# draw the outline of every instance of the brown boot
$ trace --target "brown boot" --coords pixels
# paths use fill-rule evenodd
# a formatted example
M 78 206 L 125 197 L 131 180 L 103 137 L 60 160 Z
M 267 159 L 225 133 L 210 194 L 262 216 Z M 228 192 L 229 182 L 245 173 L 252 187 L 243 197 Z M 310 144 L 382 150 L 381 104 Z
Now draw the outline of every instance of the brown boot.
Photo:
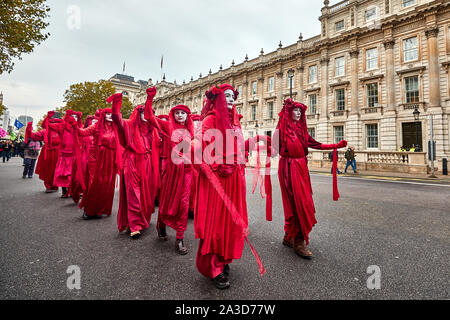
M 282 244 L 285 246 L 290 247 L 288 248 L 293 248 L 294 244 L 293 238 L 292 237 L 289 241 L 288 238 L 288 234 L 285 234 Z
M 309 250 L 308 249 L 305 243 L 300 234 L 300 236 L 295 237 L 294 245 L 294 249 L 297 254 L 303 258 L 305 258 L 310 259 L 313 255 L 311 251 Z
M 168 241 L 168 237 L 166 232 L 166 228 L 165 225 L 162 227 L 157 229 L 158 233 L 158 236 L 160 240 L 164 241 Z
M 188 250 L 184 245 L 183 239 L 176 239 L 175 246 L 176 252 L 181 255 L 186 255 L 188 252 Z

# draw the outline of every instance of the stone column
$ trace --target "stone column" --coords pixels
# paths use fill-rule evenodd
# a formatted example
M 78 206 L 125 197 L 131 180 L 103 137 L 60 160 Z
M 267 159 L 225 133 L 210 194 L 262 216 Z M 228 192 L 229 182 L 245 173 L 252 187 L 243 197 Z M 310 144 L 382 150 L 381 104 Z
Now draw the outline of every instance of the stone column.
M 321 79 L 320 84 L 321 88 L 320 93 L 320 116 L 319 121 L 317 125 L 317 140 L 323 143 L 332 143 L 332 132 L 331 135 L 329 131 L 333 129 L 329 126 L 328 103 L 328 69 L 329 59 L 327 55 L 323 55 L 320 60 L 321 68 L 321 73 L 320 75 Z
M 328 112 L 328 67 L 330 59 L 329 59 L 327 55 L 326 57 L 322 57 L 320 61 L 321 67 L 321 111 L 320 118 L 329 119 Z
M 394 50 L 395 42 L 393 38 L 391 38 L 392 34 L 389 34 L 389 37 L 383 42 L 385 50 L 386 64 L 386 107 L 383 113 L 383 116 L 380 121 L 379 134 L 380 150 L 393 151 L 398 151 L 401 146 L 401 144 L 397 137 L 397 110 L 395 92 L 395 82 L 394 59 Z
M 284 83 L 284 75 L 282 70 L 281 70 L 276 73 L 277 79 L 277 102 L 275 107 L 274 105 L 274 117 L 277 118 L 276 114 L 277 115 L 282 110 L 284 99 L 283 95 Z
M 386 61 L 386 86 L 387 100 L 386 111 L 396 111 L 395 90 L 395 84 L 394 61 L 394 47 L 395 43 L 394 39 L 389 39 L 384 42 L 385 53 Z
M 359 86 L 359 70 L 358 72 L 359 67 L 358 58 L 359 54 L 359 50 L 355 49 L 351 51 L 350 50 L 351 64 L 351 73 L 352 71 L 351 80 L 351 110 L 350 114 L 353 115 L 358 115 L 360 112 L 360 107 L 358 102 L 359 94 L 358 96 Z
M 258 79 L 258 83 L 257 94 L 258 100 L 256 116 L 256 120 L 258 120 L 258 125 L 260 127 L 256 130 L 258 130 L 259 133 L 259 128 L 260 128 L 264 125 L 263 113 L 264 101 L 264 86 L 265 80 L 263 75 L 262 73 Z
M 436 26 L 434 27 L 428 28 L 425 32 L 427 39 L 428 45 L 429 79 L 429 102 L 431 108 L 436 107 L 440 107 L 441 103 L 440 90 L 440 81 L 439 70 L 440 72 L 439 63 L 439 56 L 437 38 L 440 29 Z
M 303 65 L 299 65 L 297 68 L 297 75 L 295 78 L 298 82 L 298 93 L 297 100 L 300 102 L 302 102 L 307 105 L 309 104 L 309 101 L 304 100 L 304 67 Z

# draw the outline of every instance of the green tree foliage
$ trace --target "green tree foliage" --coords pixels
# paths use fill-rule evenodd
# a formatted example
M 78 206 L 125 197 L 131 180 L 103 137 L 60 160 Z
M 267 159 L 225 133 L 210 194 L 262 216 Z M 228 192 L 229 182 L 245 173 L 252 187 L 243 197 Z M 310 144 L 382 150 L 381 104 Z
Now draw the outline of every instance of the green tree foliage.
M 67 105 L 62 109 L 65 111 L 69 109 L 76 111 L 81 111 L 83 114 L 83 122 L 88 115 L 94 115 L 97 109 L 110 108 L 111 104 L 107 103 L 106 100 L 109 96 L 113 95 L 116 91 L 112 83 L 105 80 L 101 80 L 97 82 L 85 82 L 71 85 L 69 89 L 64 94 L 64 101 Z M 129 118 L 133 110 L 133 106 L 127 97 L 123 97 L 123 101 L 121 111 L 124 118 Z
M 12 61 L 15 57 L 20 60 L 23 53 L 28 53 L 32 52 L 35 46 L 48 38 L 49 33 L 43 33 L 44 29 L 50 24 L 44 21 L 49 15 L 50 8 L 45 3 L 46 0 L 0 0 L 0 74 L 6 72 L 10 73 L 13 69 L 14 65 Z

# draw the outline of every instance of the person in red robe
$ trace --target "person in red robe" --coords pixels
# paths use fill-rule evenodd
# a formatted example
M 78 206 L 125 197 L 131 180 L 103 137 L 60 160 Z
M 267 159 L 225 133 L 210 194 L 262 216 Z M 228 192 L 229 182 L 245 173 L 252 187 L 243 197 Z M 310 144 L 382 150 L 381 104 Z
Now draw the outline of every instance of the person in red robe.
M 309 234 L 316 223 L 314 203 L 313 203 L 311 182 L 307 164 L 308 147 L 319 150 L 329 150 L 334 149 L 335 157 L 333 167 L 336 168 L 337 164 L 337 148 L 344 148 L 347 144 L 346 140 L 341 141 L 337 144 L 322 144 L 313 139 L 308 133 L 305 114 L 308 107 L 303 104 L 298 103 L 290 99 L 286 99 L 281 113 L 279 114 L 280 118 L 273 138 L 279 142 L 279 152 L 280 156 L 278 173 L 282 196 L 285 220 L 283 245 L 293 248 L 298 255 L 308 259 L 312 257 L 312 252 L 306 247 L 309 243 Z M 333 181 L 333 197 L 336 202 L 339 198 L 339 194 L 337 188 L 336 170 L 333 170 L 334 174 Z M 276 155 L 276 151 L 271 154 Z
M 194 212 L 196 195 L 198 175 L 198 171 L 197 170 L 193 170 L 193 175 L 191 191 L 189 202 L 189 205 L 188 218 L 194 219 Z M 194 114 L 196 115 L 191 115 L 194 126 L 194 131 L 202 130 L 201 129 L 201 115 Z
M 78 137 L 73 124 L 76 123 L 76 126 L 82 127 L 82 121 L 81 119 L 82 113 L 70 110 L 67 110 L 63 123 L 49 124 L 50 128 L 57 131 L 61 137 L 61 145 L 59 153 L 58 160 L 55 171 L 54 185 L 61 187 L 63 191 L 62 198 L 68 198 L 69 196 L 68 189 L 71 183 L 73 166 L 78 164 L 81 165 L 81 150 L 78 141 Z M 81 171 L 77 174 L 81 177 Z
M 54 178 L 56 166 L 58 159 L 59 152 L 61 141 L 61 137 L 57 130 L 50 128 L 48 124 L 54 124 L 63 123 L 59 112 L 51 111 L 50 110 L 40 126 L 44 129 L 34 133 L 32 131 L 32 122 L 27 123 L 25 142 L 29 138 L 35 141 L 44 141 L 44 146 L 41 151 L 38 160 L 37 166 L 35 171 L 38 175 L 40 180 L 42 180 L 46 189 L 46 193 L 58 192 L 58 186 L 54 185 Z
M 83 215 L 83 219 L 88 220 L 94 218 L 99 218 L 103 215 L 110 216 L 112 212 L 116 178 L 120 165 L 120 150 L 113 125 L 112 114 L 112 109 L 103 109 L 100 113 L 99 122 L 84 129 L 78 129 L 78 134 L 84 138 L 89 137 L 93 137 L 92 156 L 95 160 L 95 166 L 92 170 L 92 178 L 89 179 L 89 183 L 79 208 L 84 209 Z
M 166 225 L 170 227 L 176 231 L 176 235 L 175 248 L 177 253 L 184 255 L 188 253 L 188 249 L 184 244 L 184 233 L 187 228 L 189 204 L 193 175 L 192 163 L 188 163 L 182 158 L 176 159 L 181 149 L 187 150 L 189 159 L 191 155 L 191 143 L 194 133 L 194 125 L 191 116 L 190 108 L 184 105 L 177 105 L 170 110 L 169 117 L 169 121 L 165 121 L 156 117 L 151 113 L 150 123 L 158 122 L 166 138 L 164 142 L 169 145 L 170 154 L 168 160 L 165 165 L 165 173 L 162 178 L 161 199 L 159 206 L 157 229 L 160 238 L 167 241 Z
M 168 145 L 166 148 L 164 143 L 165 139 L 165 135 L 163 132 L 159 132 L 158 131 L 160 140 L 159 143 L 159 153 L 160 151 L 159 163 L 160 179 L 162 182 L 163 174 L 163 168 L 165 168 L 165 166 L 167 159 Z M 159 203 L 161 188 L 158 188 L 157 194 L 155 200 L 155 207 L 159 207 Z M 170 116 L 166 115 L 158 115 L 157 118 L 162 120 L 164 121 L 168 121 Z
M 144 117 L 145 106 L 137 106 L 128 120 L 123 120 L 120 111 L 122 100 L 122 94 L 118 93 L 110 97 L 107 101 L 112 104 L 112 118 L 121 145 L 124 149 L 122 160 L 123 168 L 120 173 L 120 194 L 118 218 L 118 225 L 119 233 L 129 229 L 130 235 L 133 239 L 139 238 L 142 231 L 148 228 L 150 223 L 151 217 L 155 210 L 154 204 L 156 193 L 160 183 L 159 174 L 159 140 L 158 129 L 152 126 Z M 147 91 L 147 98 L 146 107 L 152 110 L 151 105 L 156 92 L 156 88 L 149 88 Z
M 230 287 L 229 277 L 230 265 L 233 261 L 241 258 L 245 242 L 249 233 L 246 197 L 245 158 L 245 146 L 249 144 L 244 141 L 238 114 L 234 102 L 239 93 L 230 85 L 226 84 L 219 86 L 213 87 L 207 92 L 202 114 L 202 139 L 200 147 L 203 153 L 203 159 L 201 163 L 196 195 L 195 217 L 194 222 L 196 239 L 200 239 L 196 261 L 197 269 L 203 276 L 213 279 L 218 289 L 226 289 Z M 259 265 L 260 274 L 264 274 L 265 270 L 254 248 L 250 245 Z M 235 136 L 231 143 L 227 141 L 226 136 Z M 215 143 L 223 138 L 223 148 Z M 195 154 L 198 147 L 194 141 Z
M 85 189 L 83 191 L 83 185 L 79 179 L 71 179 L 71 184 L 69 189 L 69 193 L 75 203 L 78 204 L 82 194 L 86 194 L 89 184 L 90 168 L 88 165 L 92 150 L 95 144 L 93 135 L 89 135 L 87 136 L 83 136 L 79 139 L 81 146 L 81 168 L 82 172 L 81 177 L 84 181 L 84 185 Z M 85 129 L 98 122 L 98 116 L 89 115 L 86 119 L 84 125 Z M 72 177 L 76 177 L 77 175 L 78 166 L 72 166 Z M 94 161 L 95 164 L 95 158 Z

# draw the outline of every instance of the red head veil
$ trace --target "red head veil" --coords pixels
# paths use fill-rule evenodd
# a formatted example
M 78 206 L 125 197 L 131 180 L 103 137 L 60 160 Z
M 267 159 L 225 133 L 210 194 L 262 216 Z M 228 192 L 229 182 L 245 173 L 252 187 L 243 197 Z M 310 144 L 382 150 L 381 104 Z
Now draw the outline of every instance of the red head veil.
M 286 142 L 288 138 L 292 140 L 296 137 L 295 131 L 301 133 L 297 136 L 301 137 L 301 142 L 303 146 L 307 151 L 308 147 L 308 134 L 306 120 L 306 114 L 307 106 L 303 104 L 296 102 L 291 99 L 286 99 L 284 102 L 283 108 L 279 115 L 280 118 L 277 127 L 279 129 L 280 137 L 280 143 L 285 149 L 286 145 Z M 295 108 L 301 108 L 301 120 L 295 123 L 292 117 L 292 113 Z

